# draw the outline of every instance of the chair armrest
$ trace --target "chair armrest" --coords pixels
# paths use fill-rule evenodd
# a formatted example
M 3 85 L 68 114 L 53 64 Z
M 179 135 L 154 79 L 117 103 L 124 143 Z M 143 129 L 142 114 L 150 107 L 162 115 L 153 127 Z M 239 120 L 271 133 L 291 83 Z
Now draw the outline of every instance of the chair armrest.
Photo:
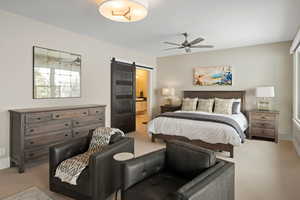
M 89 139 L 86 137 L 82 138 L 79 138 L 74 140 L 68 141 L 64 143 L 53 146 L 49 148 L 49 173 L 50 177 L 55 175 L 55 171 L 58 165 L 63 161 L 74 156 L 84 152 L 88 149 Z
M 208 200 L 234 200 L 234 182 L 235 168 L 233 163 L 228 162 L 224 161 L 221 161 L 213 167 L 198 176 L 190 182 L 185 185 L 178 190 L 178 193 L 182 196 L 187 200 L 191 199 Z
M 126 161 L 125 160 L 122 164 L 123 169 L 122 170 L 123 182 L 122 187 L 122 191 L 126 190 L 135 184 L 141 181 L 150 176 L 159 172 L 164 168 L 165 164 L 165 149 L 161 149 L 163 150 L 156 151 L 137 158 Z
M 90 156 L 89 163 L 89 172 L 91 179 L 90 178 L 92 188 L 92 192 L 93 200 L 106 199 L 110 195 L 118 188 L 120 188 L 121 177 L 116 168 L 115 160 L 113 158 L 114 155 L 118 153 L 127 152 L 134 153 L 134 139 L 126 137 L 108 146 L 102 151 L 94 154 Z

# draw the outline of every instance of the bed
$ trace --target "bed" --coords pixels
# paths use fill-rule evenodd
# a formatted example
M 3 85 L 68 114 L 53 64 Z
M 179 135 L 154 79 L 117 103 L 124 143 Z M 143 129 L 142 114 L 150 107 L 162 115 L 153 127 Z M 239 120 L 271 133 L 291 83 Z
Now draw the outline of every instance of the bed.
M 165 141 L 175 139 L 185 141 L 206 148 L 217 151 L 222 151 L 229 152 L 232 159 L 234 156 L 234 147 L 242 144 L 243 140 L 239 130 L 239 134 L 233 126 L 215 121 L 197 121 L 189 119 L 181 118 L 164 117 L 160 116 L 150 121 L 148 125 L 148 131 L 152 138 L 152 143 L 157 139 L 161 139 Z M 219 114 L 206 113 L 194 111 L 190 115 L 188 111 L 175 111 L 185 116 L 191 115 L 198 116 L 219 117 L 230 118 L 230 120 L 235 122 L 241 129 L 243 133 L 247 131 L 248 125 L 245 110 L 245 91 L 184 91 L 183 93 L 184 98 L 194 98 L 198 97 L 200 99 L 217 98 L 230 99 L 232 98 L 237 99 L 241 99 L 241 113 L 233 115 L 229 115 L 223 116 Z

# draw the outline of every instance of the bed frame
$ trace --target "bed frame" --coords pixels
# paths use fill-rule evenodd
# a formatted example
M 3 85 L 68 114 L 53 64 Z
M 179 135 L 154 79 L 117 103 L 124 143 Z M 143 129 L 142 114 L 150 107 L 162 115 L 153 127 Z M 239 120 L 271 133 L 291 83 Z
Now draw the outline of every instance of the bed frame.
M 213 98 L 219 98 L 228 99 L 230 98 L 241 99 L 241 111 L 245 114 L 246 110 L 245 95 L 245 91 L 184 91 L 184 98 L 196 98 L 196 97 L 204 99 Z M 191 140 L 187 138 L 182 136 L 178 136 L 161 134 L 152 134 L 152 142 L 155 142 L 156 139 L 160 139 L 165 141 L 172 140 L 179 140 L 183 141 L 203 147 L 209 149 L 216 151 L 225 151 L 230 153 L 230 157 L 233 158 L 234 156 L 234 146 L 230 144 L 221 144 L 223 143 L 213 144 L 207 143 L 201 140 Z

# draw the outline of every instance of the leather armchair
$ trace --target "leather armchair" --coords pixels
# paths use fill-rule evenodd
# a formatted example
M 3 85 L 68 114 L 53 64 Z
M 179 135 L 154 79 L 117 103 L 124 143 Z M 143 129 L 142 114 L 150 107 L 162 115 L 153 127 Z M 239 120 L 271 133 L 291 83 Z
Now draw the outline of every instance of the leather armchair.
M 226 161 L 217 159 L 214 152 L 193 145 L 178 141 L 172 141 L 167 143 L 166 149 L 161 150 L 142 156 L 138 158 L 126 161 L 123 164 L 122 200 L 204 200 L 234 200 L 234 164 Z
M 63 161 L 69 158 L 87 151 L 92 137 L 88 136 L 83 138 L 79 138 L 50 148 L 49 173 L 50 190 L 54 192 L 60 193 L 78 200 L 105 200 L 120 187 L 120 177 L 115 176 L 115 167 L 113 156 L 115 154 L 123 152 L 129 152 L 134 153 L 134 141 L 132 138 L 122 137 L 112 137 L 109 145 L 104 151 L 93 154 L 90 158 L 88 167 L 82 172 L 77 181 L 77 185 L 72 185 L 60 181 L 60 179 L 54 177 L 57 166 Z

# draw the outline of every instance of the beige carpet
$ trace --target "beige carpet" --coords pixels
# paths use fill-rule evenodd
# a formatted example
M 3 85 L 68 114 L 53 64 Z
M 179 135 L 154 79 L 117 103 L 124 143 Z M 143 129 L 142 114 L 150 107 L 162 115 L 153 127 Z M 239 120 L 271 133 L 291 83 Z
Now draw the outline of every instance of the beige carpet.
M 16 194 L 4 199 L 5 200 L 54 200 L 52 199 L 46 195 L 46 194 L 36 187 L 32 187 L 22 192 Z
M 278 144 L 270 142 L 253 140 L 249 140 L 243 145 L 235 149 L 235 159 L 230 159 L 226 153 L 220 153 L 219 157 L 236 162 L 236 200 L 296 200 L 300 199 L 300 159 L 296 154 L 291 142 L 286 141 L 282 141 Z M 41 165 L 27 169 L 25 174 L 18 174 L 16 169 L 6 169 L 0 171 L 0 199 L 22 191 L 35 185 L 52 198 L 56 200 L 60 200 L 69 199 L 64 196 L 52 193 L 48 189 L 48 164 L 46 163 Z M 135 136 L 136 155 L 141 155 L 164 147 L 163 143 L 151 143 L 145 131 L 145 125 L 138 123 L 137 127 L 138 131 L 130 136 Z

